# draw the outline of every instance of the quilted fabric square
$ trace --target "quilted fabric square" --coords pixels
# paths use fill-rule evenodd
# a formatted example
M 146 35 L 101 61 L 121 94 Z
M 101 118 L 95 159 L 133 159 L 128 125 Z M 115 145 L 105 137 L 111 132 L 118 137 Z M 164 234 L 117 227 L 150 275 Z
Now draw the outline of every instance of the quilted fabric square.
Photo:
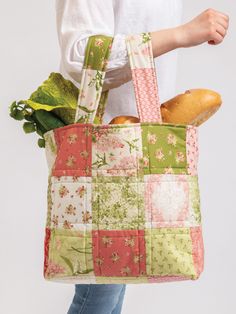
M 93 256 L 95 264 L 94 265 L 94 271 L 96 276 L 117 276 L 119 277 L 144 275 L 146 271 L 145 258 L 145 253 L 144 230 L 134 230 L 136 231 L 128 230 L 120 230 L 112 231 L 100 230 L 98 231 L 93 231 L 93 243 L 94 251 Z
M 113 127 L 112 125 L 108 126 L 94 126 L 92 134 L 92 176 L 134 176 L 138 174 L 139 170 L 139 161 L 142 156 L 142 150 L 141 129 L 139 124 L 135 126 L 128 126 L 122 125 Z
M 196 226 L 201 223 L 200 202 L 200 196 L 197 176 L 166 174 L 153 174 L 144 176 L 145 186 L 145 203 L 146 225 L 148 227 L 181 227 Z
M 122 229 L 143 229 L 145 220 L 144 205 L 144 183 L 142 177 L 121 177 L 115 176 L 99 177 L 92 177 L 92 203 L 93 229 L 117 230 Z
M 48 279 L 51 278 L 58 278 L 66 276 L 76 276 L 80 275 L 81 277 L 94 276 L 93 270 L 92 249 L 92 237 L 90 232 L 85 232 L 68 230 L 58 229 L 52 229 L 51 232 L 47 262 L 47 267 L 45 270 L 45 275 Z
M 146 229 L 145 232 L 146 254 L 147 258 L 146 262 L 147 268 L 147 274 L 153 276 L 176 276 L 180 275 L 186 277 L 196 279 L 198 276 L 198 272 L 195 267 L 195 263 L 192 256 L 193 252 L 196 251 L 195 246 L 193 243 L 191 233 L 195 231 L 187 227 L 185 228 L 158 228 Z
M 52 173 L 52 175 L 57 176 L 61 176 L 65 175 L 72 176 L 76 175 L 79 176 L 91 176 L 91 149 L 92 144 L 91 129 L 91 125 L 87 124 L 81 125 L 77 124 L 76 126 L 71 125 L 61 128 L 54 129 L 55 139 L 57 144 L 58 150 L 57 155 Z
M 53 205 L 51 215 L 51 227 L 54 228 L 71 229 L 88 230 L 92 229 L 92 219 L 91 196 L 91 177 L 63 176 L 59 177 L 51 176 L 51 193 Z
M 180 126 L 153 124 L 143 123 L 141 124 L 142 132 L 143 154 L 143 170 L 144 174 L 165 173 L 170 173 L 179 174 L 187 173 L 186 143 L 186 126 Z
M 188 170 L 188 174 L 193 175 L 197 175 L 197 167 L 199 154 L 198 143 L 198 131 L 196 127 L 191 125 L 188 125 L 187 128 L 186 140 L 187 158 Z
M 192 253 L 194 264 L 196 272 L 196 278 L 198 278 L 203 271 L 204 267 L 205 251 L 205 249 L 203 239 L 202 227 L 200 224 L 199 226 L 191 227 L 190 229 L 190 233 L 192 241 L 192 249 L 193 247 Z

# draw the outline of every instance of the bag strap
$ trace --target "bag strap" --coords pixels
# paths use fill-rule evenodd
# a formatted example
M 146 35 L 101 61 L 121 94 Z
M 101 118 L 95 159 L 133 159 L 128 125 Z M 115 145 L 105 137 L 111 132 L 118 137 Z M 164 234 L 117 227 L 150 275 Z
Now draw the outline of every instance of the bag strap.
M 96 124 L 103 124 L 103 118 L 105 111 L 107 103 L 108 98 L 109 90 L 108 90 L 101 92 L 101 96 L 100 100 L 96 113 L 93 123 Z
M 89 37 L 86 49 L 86 54 L 84 62 L 80 91 L 78 99 L 78 104 L 75 117 L 75 123 L 101 123 L 105 109 L 108 91 L 102 93 L 102 88 L 105 76 L 105 72 L 112 46 L 113 41 L 113 37 L 101 35 L 95 35 Z M 153 56 L 151 38 L 151 34 L 147 31 L 146 33 L 134 34 L 126 36 L 126 43 L 131 69 L 137 109 L 140 122 L 153 122 L 162 123 L 156 71 Z
M 134 34 L 126 36 L 126 42 L 130 64 L 131 67 L 132 77 L 135 94 L 137 109 L 140 122 L 155 122 L 162 123 L 159 95 L 158 92 L 158 86 L 152 47 L 151 36 L 150 32 L 145 32 L 147 33 Z
M 107 65 L 112 46 L 113 41 L 113 37 L 102 35 L 94 35 L 89 37 L 87 42 L 81 80 L 80 89 L 74 123 L 95 123 L 102 124 L 102 118 L 104 113 L 108 95 L 108 91 L 102 92 L 102 88 L 104 81 L 105 76 L 105 72 Z

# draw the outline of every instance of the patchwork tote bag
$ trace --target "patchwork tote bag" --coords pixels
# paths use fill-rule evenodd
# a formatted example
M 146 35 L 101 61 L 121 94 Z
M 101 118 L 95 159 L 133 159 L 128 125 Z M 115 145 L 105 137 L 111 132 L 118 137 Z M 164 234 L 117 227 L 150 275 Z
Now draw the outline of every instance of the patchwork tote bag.
M 121 124 L 101 124 L 104 107 L 98 106 L 102 92 L 108 59 L 114 37 L 99 35 L 91 36 L 87 43 L 77 107 L 73 124 L 51 130 L 44 134 L 46 142 L 46 156 L 49 170 L 47 196 L 48 203 L 44 243 L 44 279 L 51 281 L 69 283 L 151 283 L 198 279 L 203 270 L 204 258 L 199 189 L 197 169 L 198 157 L 198 138 L 197 127 L 192 125 L 170 124 L 162 123 L 156 73 L 152 51 L 151 34 L 147 33 L 127 35 L 125 39 L 134 89 L 139 123 Z

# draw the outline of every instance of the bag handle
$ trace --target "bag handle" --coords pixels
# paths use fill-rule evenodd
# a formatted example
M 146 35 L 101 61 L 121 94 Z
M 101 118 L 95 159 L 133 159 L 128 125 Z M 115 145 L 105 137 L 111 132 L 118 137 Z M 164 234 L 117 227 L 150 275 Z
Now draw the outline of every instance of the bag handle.
M 102 35 L 94 35 L 89 37 L 87 42 L 81 80 L 80 89 L 74 121 L 74 123 L 96 123 L 101 124 L 109 91 L 102 92 L 102 88 L 104 81 L 105 76 L 105 72 L 107 65 L 112 46 L 113 41 L 113 37 Z
M 101 123 L 105 108 L 104 104 L 98 103 L 102 98 L 107 101 L 108 91 L 102 93 L 102 88 L 104 81 L 108 60 L 111 50 L 113 41 L 113 37 L 101 35 L 90 36 L 87 44 L 80 89 L 74 123 Z M 150 31 L 145 33 L 128 35 L 125 40 L 129 58 L 135 95 L 137 110 L 140 122 L 153 122 L 162 123 L 159 98 L 158 93 L 158 87 L 154 61 L 153 56 Z
M 151 36 L 150 32 L 145 32 L 147 33 L 135 34 L 126 36 L 126 42 L 131 69 L 136 101 L 137 109 L 140 122 L 155 122 L 162 123 L 159 95 L 158 92 L 158 86 L 152 47 Z

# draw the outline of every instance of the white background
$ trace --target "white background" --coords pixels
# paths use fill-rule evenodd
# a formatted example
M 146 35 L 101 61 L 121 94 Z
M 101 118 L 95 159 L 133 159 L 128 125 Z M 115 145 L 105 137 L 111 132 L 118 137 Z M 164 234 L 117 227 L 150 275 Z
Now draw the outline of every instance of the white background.
M 1 7 L 0 30 L 0 67 L 1 71 L 0 98 L 1 107 L 0 122 L 1 211 L 0 230 L 0 312 L 6 314 L 66 314 L 74 293 L 74 285 L 48 282 L 43 279 L 43 251 L 44 229 L 46 218 L 46 208 L 47 168 L 44 150 L 37 147 L 35 134 L 25 135 L 19 123 L 8 116 L 8 107 L 13 100 L 26 99 L 33 90 L 53 71 L 58 71 L 59 59 L 59 50 L 56 33 L 54 1 L 42 1 L 23 0 L 19 1 L 5 1 Z M 199 178 L 201 193 L 201 199 L 205 252 L 205 268 L 199 280 L 185 282 L 127 286 L 122 314 L 136 313 L 161 314 L 197 314 L 201 313 L 232 314 L 236 313 L 235 287 L 236 283 L 236 207 L 235 150 L 236 86 L 235 81 L 236 69 L 235 63 L 236 49 L 235 37 L 236 23 L 236 2 L 231 0 L 205 1 L 185 1 L 183 22 L 186 22 L 210 6 L 230 15 L 230 28 L 224 42 L 218 46 L 212 46 L 205 44 L 192 48 L 179 48 L 179 58 L 176 95 L 190 88 L 209 88 L 217 91 L 222 95 L 223 101 L 221 109 L 199 129 L 200 143 Z

